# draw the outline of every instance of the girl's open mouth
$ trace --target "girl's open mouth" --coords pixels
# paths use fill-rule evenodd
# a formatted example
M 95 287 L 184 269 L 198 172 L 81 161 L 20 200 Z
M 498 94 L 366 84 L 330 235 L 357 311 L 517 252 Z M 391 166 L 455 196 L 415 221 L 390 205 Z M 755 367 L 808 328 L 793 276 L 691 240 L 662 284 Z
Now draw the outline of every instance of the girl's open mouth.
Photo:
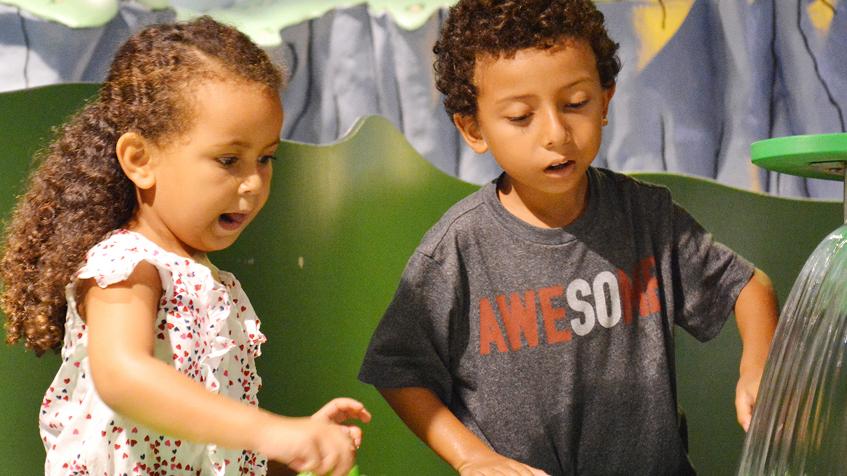
M 224 228 L 229 230 L 233 230 L 239 228 L 243 224 L 247 217 L 247 215 L 243 213 L 227 213 L 220 215 L 219 220 L 220 225 Z

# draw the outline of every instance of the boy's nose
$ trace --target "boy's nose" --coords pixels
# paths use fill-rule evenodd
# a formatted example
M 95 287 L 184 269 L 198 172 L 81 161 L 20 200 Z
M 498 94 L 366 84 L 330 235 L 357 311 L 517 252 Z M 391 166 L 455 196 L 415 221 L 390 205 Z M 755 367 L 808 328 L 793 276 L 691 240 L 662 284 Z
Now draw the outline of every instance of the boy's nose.
M 543 142 L 545 148 L 550 149 L 560 146 L 570 140 L 570 132 L 564 120 L 559 112 L 551 110 L 544 115 L 546 119 L 545 123 Z

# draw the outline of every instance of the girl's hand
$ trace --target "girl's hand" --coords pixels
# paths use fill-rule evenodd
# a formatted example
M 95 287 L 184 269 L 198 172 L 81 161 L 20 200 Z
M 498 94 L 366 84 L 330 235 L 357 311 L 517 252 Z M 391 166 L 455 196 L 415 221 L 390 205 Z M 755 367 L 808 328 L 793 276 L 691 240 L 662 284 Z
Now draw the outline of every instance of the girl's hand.
M 368 423 L 371 419 L 371 415 L 361 402 L 348 398 L 336 398 L 326 404 L 314 414 L 311 418 L 318 420 L 341 424 L 350 420 L 358 420 L 364 423 Z M 362 436 L 362 430 L 358 426 L 352 425 L 342 425 L 347 431 L 354 444 L 357 449 L 361 446 Z
M 528 466 L 516 461 L 495 453 L 492 453 L 481 458 L 478 458 L 463 465 L 458 468 L 460 476 L 485 476 L 489 475 L 506 476 L 550 476 L 541 470 Z
M 268 414 L 267 423 L 261 425 L 257 435 L 259 439 L 257 450 L 271 459 L 283 463 L 296 472 L 304 472 L 308 471 L 323 475 L 346 476 L 354 465 L 356 449 L 346 427 L 323 419 L 307 418 L 291 418 Z

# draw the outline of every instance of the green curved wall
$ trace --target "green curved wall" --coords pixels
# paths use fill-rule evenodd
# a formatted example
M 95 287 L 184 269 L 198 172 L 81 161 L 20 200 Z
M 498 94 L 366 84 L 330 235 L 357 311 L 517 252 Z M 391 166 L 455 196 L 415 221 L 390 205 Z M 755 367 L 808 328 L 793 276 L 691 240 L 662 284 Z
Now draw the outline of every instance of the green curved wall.
M 285 141 L 279 149 L 269 204 L 235 246 L 212 257 L 218 266 L 237 274 L 263 321 L 262 330 L 269 336 L 258 365 L 265 384 L 260 396 L 264 408 L 290 415 L 308 415 L 334 396 L 347 395 L 364 401 L 374 414 L 359 455 L 359 468 L 368 476 L 409 474 L 444 475 L 454 473 L 407 430 L 374 389 L 357 382 L 356 373 L 371 333 L 392 296 L 407 259 L 426 230 L 453 203 L 477 188 L 437 171 L 408 145 L 403 136 L 385 119 L 373 116 L 359 123 L 345 140 L 325 147 Z M 637 174 L 640 178 L 670 186 L 676 199 L 720 239 L 770 274 L 783 301 L 804 260 L 826 233 L 840 225 L 841 203 L 778 198 L 730 188 L 709 180 L 670 174 Z M 680 401 L 688 417 L 692 460 L 702 475 L 734 474 L 744 435 L 735 421 L 733 400 L 739 349 L 734 323 L 728 323 L 724 333 L 710 343 L 700 344 L 681 332 L 677 350 Z M 58 123 L 95 92 L 95 85 L 62 85 L 0 95 L 0 217 L 6 218 L 26 174 L 33 150 L 47 139 L 50 126 Z M 37 434 L 37 412 L 41 397 L 59 363 L 55 355 L 37 359 L 17 346 L 0 349 L 0 377 L 5 383 L 0 395 L 0 466 L 5 474 L 37 474 L 43 463 L 43 450 Z

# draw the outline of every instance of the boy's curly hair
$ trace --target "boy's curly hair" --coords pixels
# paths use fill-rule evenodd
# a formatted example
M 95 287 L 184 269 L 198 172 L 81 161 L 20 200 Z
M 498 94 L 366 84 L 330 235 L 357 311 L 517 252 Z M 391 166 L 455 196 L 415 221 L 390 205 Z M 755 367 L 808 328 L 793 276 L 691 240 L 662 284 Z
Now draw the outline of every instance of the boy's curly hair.
M 123 173 L 116 156 L 116 142 L 121 135 L 131 131 L 159 144 L 188 131 L 193 126 L 191 96 L 194 86 L 210 79 L 254 83 L 276 95 L 284 86 L 284 72 L 272 63 L 265 52 L 239 31 L 205 16 L 186 23 L 151 25 L 134 34 L 119 48 L 97 97 L 56 131 L 54 142 L 35 156 L 40 165 L 30 177 L 26 192 L 19 200 L 5 231 L 5 243 L 0 260 L 0 279 L 4 283 L 0 304 L 6 316 L 6 341 L 11 344 L 23 339 L 26 347 L 38 355 L 61 346 L 67 307 L 64 289 L 85 258 L 86 251 L 112 231 L 128 223 L 136 207 L 135 186 Z
M 590 45 L 595 55 L 602 88 L 613 87 L 621 67 L 617 54 L 618 45 L 609 36 L 604 25 L 604 17 L 591 0 L 462 0 L 451 8 L 433 50 L 436 57 L 434 65 L 437 89 L 444 94 L 444 103 L 448 115 L 458 114 L 472 116 L 477 112 L 477 90 L 473 82 L 476 60 L 485 55 L 512 57 L 517 50 L 532 48 L 549 49 L 564 39 L 583 39 Z

